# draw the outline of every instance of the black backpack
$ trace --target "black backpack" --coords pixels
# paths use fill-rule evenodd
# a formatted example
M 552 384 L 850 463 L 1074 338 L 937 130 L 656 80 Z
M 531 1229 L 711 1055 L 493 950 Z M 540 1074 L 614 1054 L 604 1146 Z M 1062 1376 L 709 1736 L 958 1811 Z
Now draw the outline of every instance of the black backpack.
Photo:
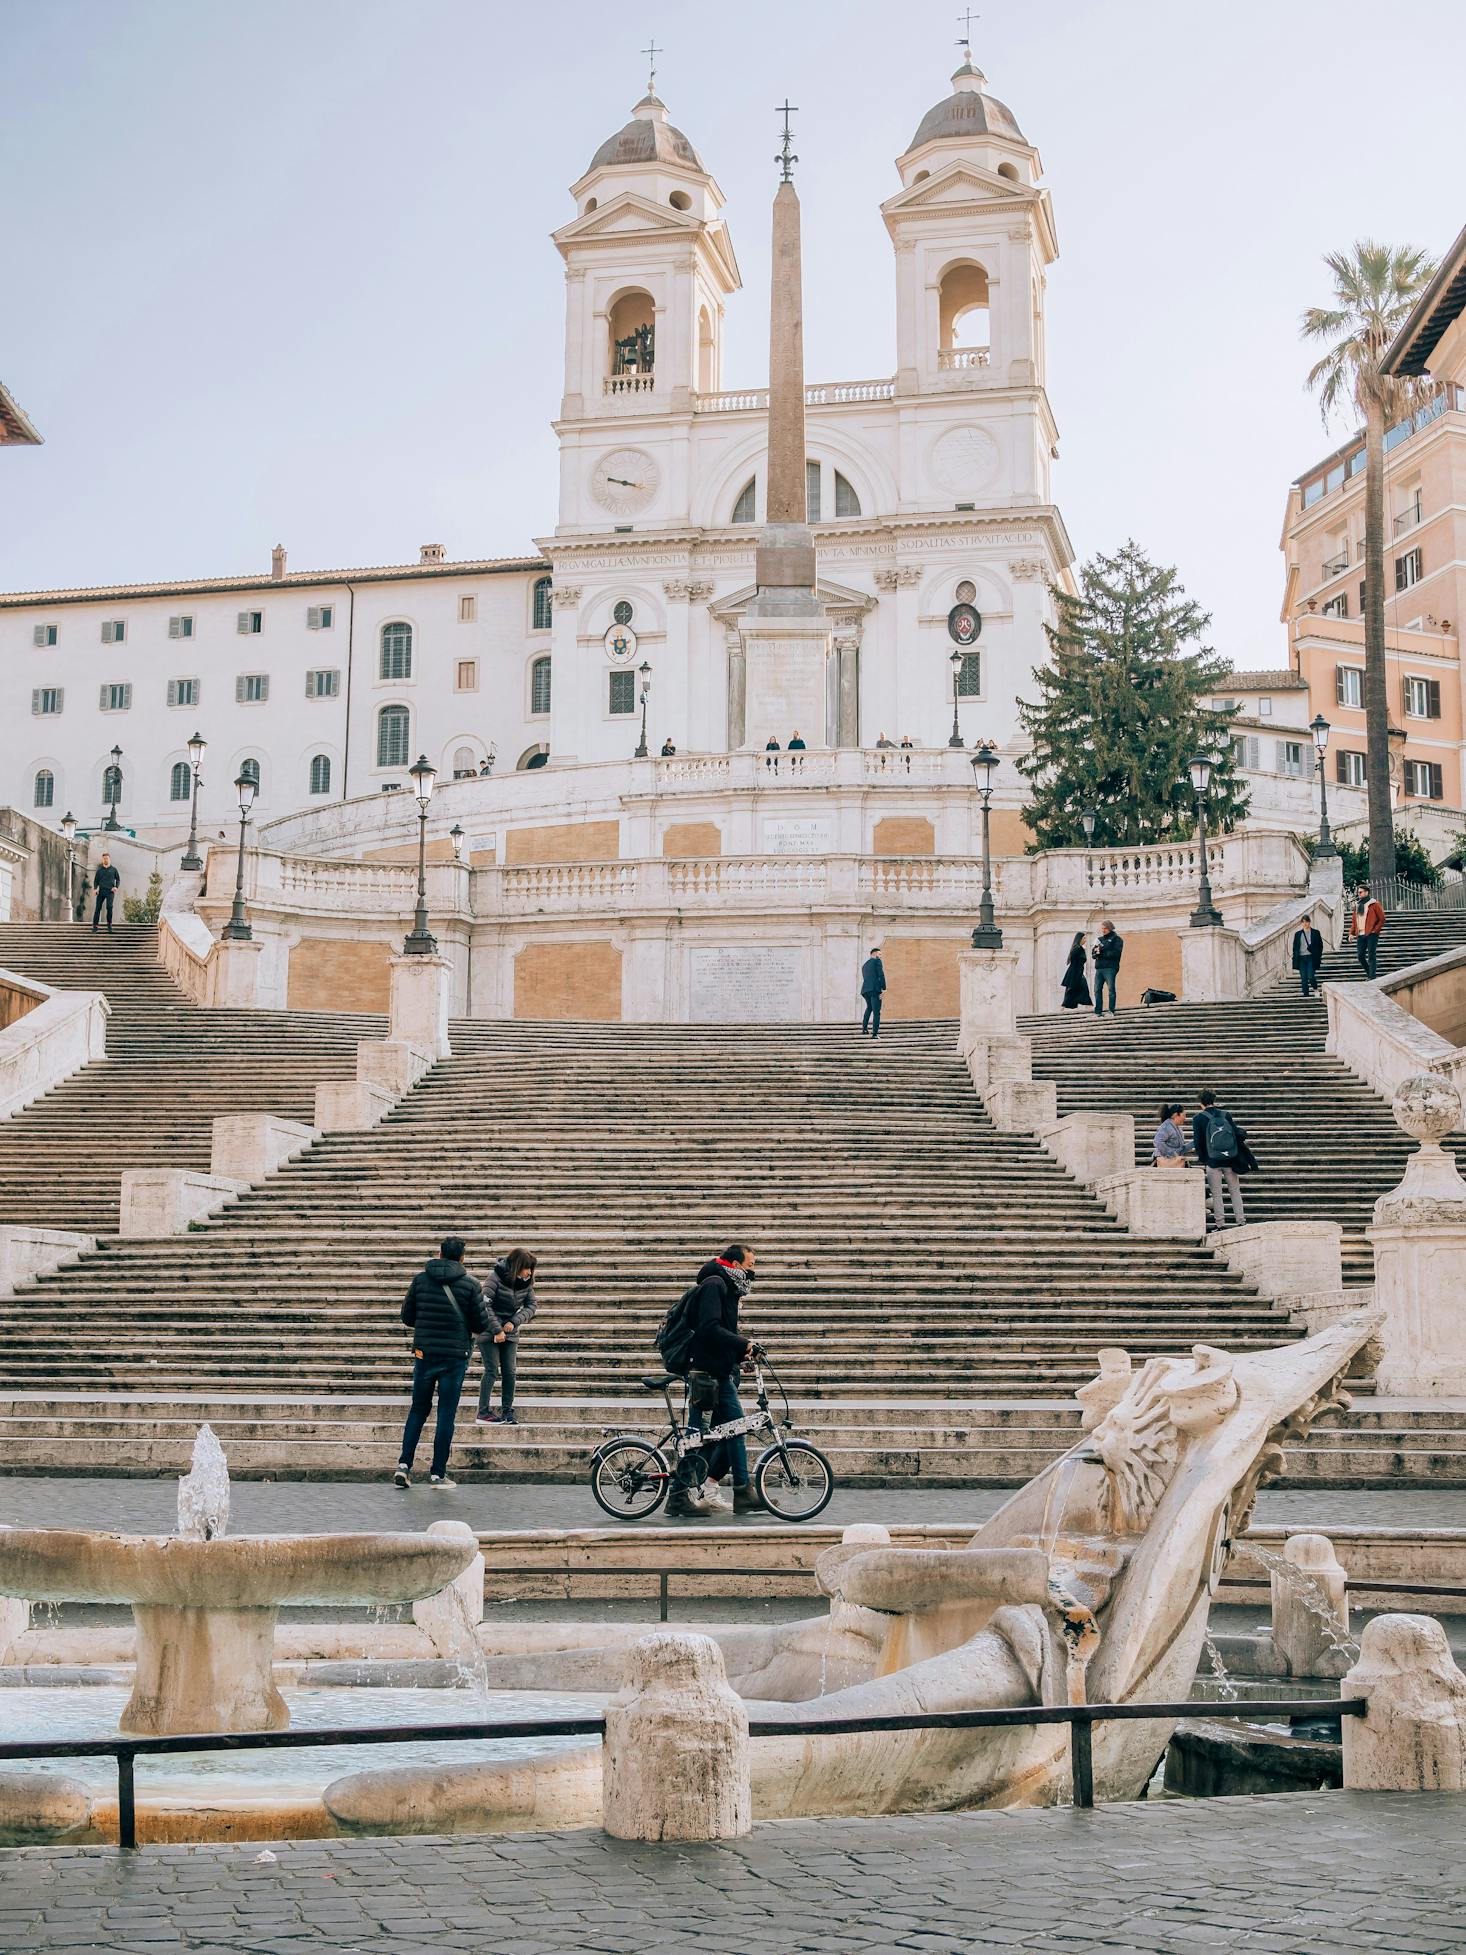
M 1236 1161 L 1240 1153 L 1240 1138 L 1230 1115 L 1221 1109 L 1210 1109 L 1205 1130 L 1206 1150 L 1209 1162 L 1216 1165 L 1228 1165 Z
M 667 1372 L 679 1375 L 685 1374 L 691 1367 L 691 1350 L 694 1333 L 691 1306 L 697 1290 L 697 1285 L 689 1288 L 667 1312 L 656 1335 L 655 1344 Z

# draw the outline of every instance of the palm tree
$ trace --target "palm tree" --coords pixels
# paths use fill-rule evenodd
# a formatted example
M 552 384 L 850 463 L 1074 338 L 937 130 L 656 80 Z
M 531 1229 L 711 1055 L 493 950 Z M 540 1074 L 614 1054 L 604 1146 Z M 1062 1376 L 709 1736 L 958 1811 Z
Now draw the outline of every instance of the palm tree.
M 1374 877 L 1393 873 L 1394 849 L 1389 773 L 1389 719 L 1384 626 L 1384 436 L 1387 427 L 1411 410 L 1421 390 L 1418 383 L 1386 376 L 1379 370 L 1383 355 L 1437 268 L 1426 253 L 1409 247 L 1393 248 L 1367 239 L 1356 242 L 1352 253 L 1332 252 L 1324 260 L 1333 278 L 1333 305 L 1306 309 L 1300 325 L 1303 339 L 1324 342 L 1328 349 L 1307 374 L 1307 386 L 1317 392 L 1324 424 L 1341 407 L 1351 407 L 1364 417 L 1366 439 L 1364 627 L 1369 859 Z

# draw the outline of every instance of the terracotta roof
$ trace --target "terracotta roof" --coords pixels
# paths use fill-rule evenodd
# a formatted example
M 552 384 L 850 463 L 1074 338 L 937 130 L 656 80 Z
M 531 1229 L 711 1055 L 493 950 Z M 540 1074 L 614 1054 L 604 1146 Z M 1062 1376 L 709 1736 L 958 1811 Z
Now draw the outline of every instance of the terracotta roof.
M 421 580 L 459 579 L 468 575 L 546 572 L 551 566 L 541 557 L 529 557 L 290 572 L 279 578 L 266 573 L 136 584 L 44 590 L 0 594 L 0 609 L 45 604 L 61 604 L 167 596 L 278 590 Z
M 1308 691 L 1308 684 L 1300 675 L 1290 670 L 1233 670 L 1223 675 L 1222 683 L 1233 690 L 1262 692 L 1273 691 Z
M 1462 230 L 1444 256 L 1434 277 L 1382 358 L 1381 369 L 1386 374 L 1418 377 L 1428 371 L 1430 358 L 1440 339 L 1466 308 L 1466 229 Z
M 20 407 L 4 386 L 0 384 L 0 445 L 40 445 L 43 439 Z

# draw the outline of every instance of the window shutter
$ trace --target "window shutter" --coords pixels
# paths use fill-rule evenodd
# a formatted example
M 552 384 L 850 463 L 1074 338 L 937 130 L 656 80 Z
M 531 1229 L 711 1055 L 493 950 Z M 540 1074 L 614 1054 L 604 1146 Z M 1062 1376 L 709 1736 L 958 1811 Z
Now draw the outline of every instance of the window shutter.
M 246 611 L 242 611 L 237 614 L 237 633 L 242 634 L 248 633 L 250 628 L 250 614 Z
M 269 695 L 269 679 L 268 675 L 262 675 L 259 684 L 259 699 L 262 703 L 267 700 Z
M 1335 756 L 1336 783 L 1346 786 L 1349 782 L 1349 777 L 1346 753 L 1342 750 L 1337 750 Z
M 110 687 L 105 683 L 100 686 L 99 697 L 99 710 L 106 711 L 109 705 Z
M 167 683 L 167 705 L 174 708 L 178 703 L 179 681 L 170 679 Z
M 112 624 L 108 621 L 104 621 L 101 626 L 101 642 L 110 644 L 113 640 L 113 629 Z
M 308 607 L 307 618 L 308 629 L 316 630 L 320 629 L 321 617 L 320 606 Z
M 1336 683 L 1336 703 L 1341 704 L 1345 703 L 1345 691 L 1344 668 L 1336 665 L 1335 679 Z
M 1443 773 L 1442 766 L 1437 763 L 1430 763 L 1429 767 L 1430 779 L 1430 798 L 1438 800 L 1443 799 Z
M 129 710 L 132 703 L 132 693 L 133 689 L 131 683 L 127 683 L 122 688 L 122 709 Z
M 175 616 L 169 618 L 168 633 L 169 639 L 177 639 L 181 634 L 181 618 Z
M 1427 717 L 1438 720 L 1441 716 L 1441 693 L 1439 680 L 1433 679 L 1428 681 L 1428 696 Z
M 32 715 L 39 715 L 41 708 L 41 689 L 35 688 L 32 693 Z
M 38 625 L 34 627 L 33 642 L 36 646 L 45 647 L 48 641 L 46 625 Z
M 244 675 L 239 675 L 236 680 L 236 703 L 243 703 L 246 697 L 246 679 Z

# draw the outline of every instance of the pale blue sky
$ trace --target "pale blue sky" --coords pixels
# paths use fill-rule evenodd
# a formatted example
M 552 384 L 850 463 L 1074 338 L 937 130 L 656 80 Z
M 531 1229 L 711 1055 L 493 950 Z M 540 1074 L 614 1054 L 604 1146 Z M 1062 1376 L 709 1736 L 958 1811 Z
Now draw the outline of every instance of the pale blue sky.
M 547 234 L 573 213 L 566 189 L 641 94 L 648 32 L 660 42 L 659 91 L 722 185 L 746 287 L 731 307 L 725 386 L 763 380 L 776 101 L 797 102 L 810 379 L 865 378 L 893 370 L 893 276 L 878 204 L 898 186 L 892 163 L 957 64 L 955 5 L 751 0 L 692 8 L 648 0 L 624 33 L 607 5 L 392 0 L 0 0 L 6 107 L 0 130 L 1 377 L 42 430 L 47 446 L 0 457 L 0 588 L 17 589 L 264 569 L 278 540 L 296 569 L 407 561 L 430 539 L 458 557 L 523 553 L 553 525 L 562 325 L 561 265 Z M 1466 9 L 1456 0 L 1385 9 L 1367 1 L 1012 0 L 976 22 L 974 56 L 1043 156 L 1062 252 L 1049 278 L 1049 384 L 1062 435 L 1055 493 L 1080 556 L 1134 535 L 1215 612 L 1217 645 L 1244 666 L 1281 663 L 1279 530 L 1287 481 L 1334 443 L 1302 389 L 1298 312 L 1327 295 L 1320 254 L 1367 233 L 1440 251 L 1466 220 L 1460 108 Z

